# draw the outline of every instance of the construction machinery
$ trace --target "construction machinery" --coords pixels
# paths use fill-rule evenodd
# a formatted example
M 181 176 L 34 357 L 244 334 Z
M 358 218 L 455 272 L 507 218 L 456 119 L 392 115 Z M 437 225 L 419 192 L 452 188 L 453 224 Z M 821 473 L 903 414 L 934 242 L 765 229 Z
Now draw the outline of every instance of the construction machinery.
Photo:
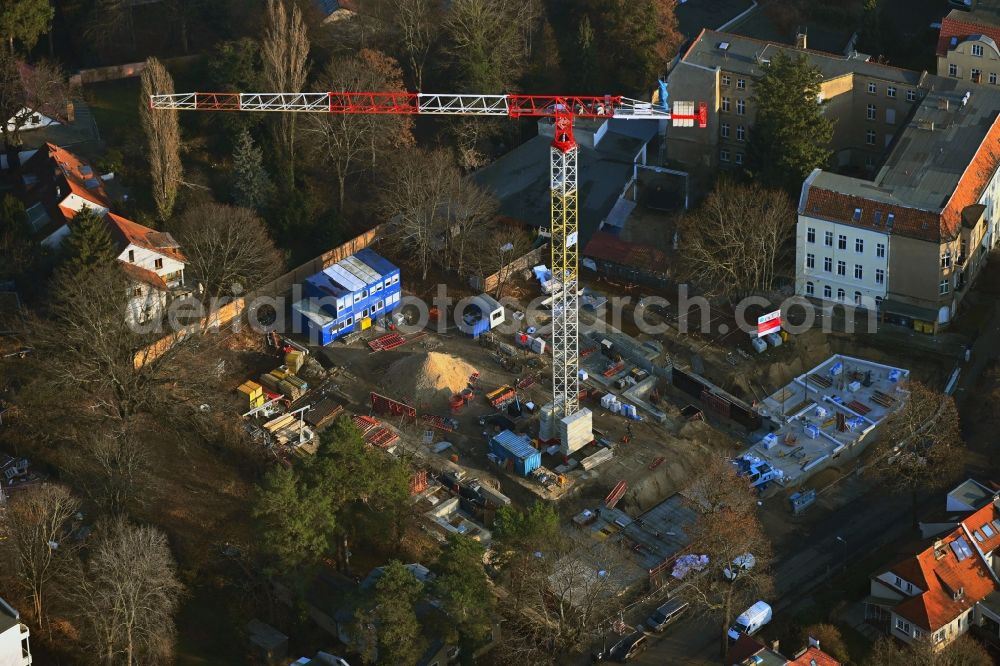
M 681 127 L 707 127 L 707 104 L 681 101 L 669 106 L 666 84 L 661 81 L 653 103 L 614 95 L 585 96 L 501 94 L 446 94 L 399 92 L 218 92 L 151 95 L 152 109 L 243 112 L 284 112 L 368 115 L 472 116 L 551 119 L 554 129 L 550 155 L 551 225 L 550 259 L 554 281 L 563 285 L 553 296 L 552 315 L 553 401 L 549 424 L 556 423 L 579 412 L 578 237 L 578 147 L 573 134 L 575 119 L 660 120 Z

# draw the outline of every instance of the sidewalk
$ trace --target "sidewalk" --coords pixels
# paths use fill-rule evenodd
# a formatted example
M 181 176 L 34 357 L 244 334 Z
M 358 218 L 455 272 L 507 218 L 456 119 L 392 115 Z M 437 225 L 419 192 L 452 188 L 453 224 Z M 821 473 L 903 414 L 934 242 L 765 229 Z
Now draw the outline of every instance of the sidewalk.
M 959 361 L 960 376 L 953 395 L 960 408 L 966 398 L 974 392 L 976 383 L 983 372 L 989 364 L 998 358 L 998 347 L 1000 347 L 1000 300 L 993 303 L 993 312 L 984 328 L 980 332 L 974 343 L 970 361 L 966 364 L 963 359 Z

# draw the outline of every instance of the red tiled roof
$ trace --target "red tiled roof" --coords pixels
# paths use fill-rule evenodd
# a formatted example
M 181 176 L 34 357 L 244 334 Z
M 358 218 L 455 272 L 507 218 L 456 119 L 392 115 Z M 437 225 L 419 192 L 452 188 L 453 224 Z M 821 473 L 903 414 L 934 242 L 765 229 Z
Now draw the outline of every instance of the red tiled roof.
M 1000 529 L 992 521 L 1000 519 L 1000 512 L 994 503 L 990 502 L 975 512 L 965 518 L 962 522 L 979 547 L 984 553 L 988 553 L 1000 547 Z M 977 532 L 982 535 L 984 541 L 980 541 L 974 537 Z M 984 526 L 988 527 L 988 531 L 992 533 L 992 537 L 987 535 L 987 531 L 982 530 Z
M 59 182 L 65 182 L 70 191 L 80 197 L 96 205 L 106 209 L 110 208 L 110 202 L 99 174 L 89 163 L 63 148 L 50 143 L 45 143 L 24 163 L 23 170 L 33 173 L 38 177 L 38 185 L 32 185 L 30 191 L 37 187 L 39 200 L 46 199 L 58 199 L 50 203 L 58 204 L 67 196 L 68 192 L 57 193 L 56 186 Z M 85 174 L 80 170 L 86 167 L 90 168 L 91 174 Z M 93 187 L 87 188 L 86 181 L 91 181 Z
M 930 240 L 938 240 L 940 236 L 940 216 L 932 212 L 904 206 L 871 201 L 863 197 L 822 189 L 814 186 L 809 189 L 803 214 L 819 216 L 855 226 L 888 231 L 887 220 L 890 213 L 895 216 L 891 232 Z M 858 207 L 863 212 L 859 221 L 853 221 L 854 212 Z M 876 211 L 882 212 L 880 223 L 877 227 L 874 219 Z
M 934 547 L 928 548 L 909 559 L 895 565 L 889 570 L 924 590 L 921 594 L 906 598 L 894 608 L 894 612 L 928 631 L 934 631 L 948 624 L 998 588 L 981 556 L 974 552 L 960 562 L 949 544 L 966 535 L 960 527 L 941 540 L 945 555 L 937 560 Z M 961 587 L 963 595 L 956 600 L 953 593 Z
M 162 290 L 166 290 L 167 286 L 164 280 L 154 272 L 127 262 L 119 262 L 122 268 L 127 275 L 137 281 L 144 282 Z
M 964 208 L 977 202 L 1000 162 L 1000 151 L 996 147 L 1000 142 L 1000 116 L 997 116 L 991 125 L 986 135 L 981 142 L 972 160 L 963 173 L 953 193 L 941 214 L 941 225 L 942 235 L 955 236 L 962 222 L 961 213 Z
M 666 255 L 661 251 L 652 247 L 624 241 L 612 234 L 598 231 L 594 233 L 584 250 L 583 254 L 588 257 L 611 262 L 623 266 L 631 266 L 649 273 L 667 273 Z
M 817 647 L 809 647 L 806 652 L 795 659 L 787 662 L 786 666 L 841 666 L 841 663 Z
M 168 235 L 129 220 L 113 213 L 108 213 L 107 218 L 113 235 L 123 248 L 129 244 L 145 248 L 184 263 L 186 259 L 178 247 L 173 247 L 174 243 Z
M 974 23 L 963 19 L 972 17 L 969 13 L 959 10 L 953 10 L 942 21 L 936 51 L 937 55 L 941 57 L 946 56 L 949 50 L 951 37 L 957 37 L 959 43 L 971 35 L 984 35 L 990 37 L 1000 45 L 1000 28 L 992 25 Z

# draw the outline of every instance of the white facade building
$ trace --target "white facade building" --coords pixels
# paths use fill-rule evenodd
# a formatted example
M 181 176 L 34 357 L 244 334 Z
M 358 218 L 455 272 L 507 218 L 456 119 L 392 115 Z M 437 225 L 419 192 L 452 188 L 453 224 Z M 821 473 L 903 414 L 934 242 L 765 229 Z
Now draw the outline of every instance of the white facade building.
M 21 623 L 19 613 L 0 597 L 0 666 L 30 666 L 32 662 L 29 643 L 30 632 L 26 624 Z

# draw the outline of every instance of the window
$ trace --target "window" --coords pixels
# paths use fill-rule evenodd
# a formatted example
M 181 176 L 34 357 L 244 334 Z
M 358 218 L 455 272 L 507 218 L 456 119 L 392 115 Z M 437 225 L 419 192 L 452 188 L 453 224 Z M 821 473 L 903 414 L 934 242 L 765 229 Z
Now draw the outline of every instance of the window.
M 838 236 L 838 250 L 847 250 L 847 236 L 842 234 Z M 856 217 L 860 217 L 859 215 Z M 856 209 L 859 210 L 861 209 Z
M 854 275 L 855 279 L 859 280 L 863 280 L 863 265 L 856 264 L 854 268 Z
M 721 85 L 725 86 L 729 86 L 730 85 L 731 79 L 729 75 L 728 74 L 724 74 L 722 75 L 721 76 Z
M 725 162 L 729 162 L 730 160 L 730 154 L 728 150 L 721 150 L 720 153 L 720 161 Z
M 884 258 L 886 251 L 886 246 L 882 243 L 878 243 L 876 246 L 876 256 L 879 258 Z
M 942 295 L 948 294 L 950 290 L 950 285 L 949 280 L 945 279 L 940 282 L 939 287 L 939 294 Z
M 872 94 L 876 94 L 877 92 L 877 87 L 876 83 L 872 82 L 868 82 L 868 93 Z
M 369 309 L 368 308 L 364 308 L 362 312 L 362 318 L 367 317 L 369 313 Z
M 894 579 L 894 585 L 901 588 L 902 584 L 902 579 L 898 576 L 897 575 Z
M 970 79 L 974 82 L 979 83 L 981 79 L 981 70 L 977 68 L 971 68 L 971 74 Z
M 949 247 L 944 253 L 941 258 L 941 267 L 946 268 L 950 267 L 952 262 L 951 251 Z
M 825 239 L 824 244 L 829 247 L 833 246 L 833 231 L 825 231 Z
M 838 260 L 837 265 L 837 275 L 842 276 L 846 276 L 846 262 L 842 260 Z
M 806 255 L 806 267 L 810 269 L 815 268 L 815 255 L 810 253 Z
M 842 302 L 845 301 L 846 295 L 846 293 L 844 289 L 840 288 L 838 288 L 837 293 L 837 300 Z
M 128 260 L 130 263 L 134 263 L 135 259 L 135 255 L 134 250 L 129 250 L 128 253 Z
M 971 54 L 976 57 L 983 57 L 983 49 L 982 45 L 977 44 L 973 44 L 971 47 Z
M 737 115 L 745 115 L 746 104 L 744 99 L 737 99 Z
M 988 80 L 989 84 L 994 85 L 998 84 L 997 83 L 997 73 L 995 72 L 990 72 L 988 76 Z
M 914 102 L 916 99 L 916 91 L 914 90 L 907 90 L 906 93 L 906 98 L 908 102 Z
M 911 583 L 907 582 L 906 585 L 906 590 L 908 593 L 912 593 L 913 587 Z
M 741 165 L 743 164 L 744 156 L 742 153 L 736 153 L 734 159 L 734 160 L 737 165 Z
M 886 109 L 885 115 L 886 123 L 889 124 L 895 124 L 895 109 Z
M 832 297 L 832 290 L 830 286 L 828 285 L 824 285 L 824 298 L 829 299 L 833 298 Z
M 393 276 L 391 282 L 393 285 L 398 284 L 399 280 L 399 276 L 398 274 Z
M 807 242 L 811 243 L 815 243 L 815 236 L 816 238 L 815 228 L 809 227 L 807 230 Z
M 909 635 L 910 631 L 910 624 L 901 618 L 897 617 L 895 619 L 895 628 L 899 631 L 908 635 Z
M 730 112 L 730 97 L 721 97 L 721 110 L 724 112 Z
M 824 257 L 824 271 L 828 272 L 832 272 L 832 258 L 828 257 Z
M 882 216 L 882 212 L 880 211 L 875 211 L 874 216 L 874 225 L 878 227 L 881 223 Z
M 142 297 L 143 295 L 143 288 L 142 286 L 138 286 L 134 288 L 133 292 L 133 296 L 136 297 Z
M 867 104 L 866 116 L 868 120 L 874 120 L 876 117 L 876 105 L 872 104 Z
M 876 138 L 876 132 L 873 130 L 866 130 L 866 145 L 874 145 Z
M 162 258 L 158 258 L 154 260 L 154 268 L 158 270 L 163 268 L 163 260 Z
M 894 213 L 889 213 L 887 217 L 887 227 L 891 229 L 893 227 L 894 221 L 894 217 L 895 217 Z
M 741 142 L 745 140 L 745 126 L 739 125 L 736 130 L 736 139 Z
M 860 306 L 862 303 L 862 293 L 859 291 L 855 291 L 854 294 L 854 304 Z
M 855 249 L 856 253 L 864 253 L 864 240 L 858 237 L 855 242 Z
M 812 282 L 807 282 L 805 286 L 806 294 L 809 296 L 814 296 L 815 290 L 814 283 Z
M 729 123 L 721 123 L 720 128 L 720 133 L 723 138 L 729 138 L 730 134 L 730 127 Z
M 875 280 L 876 284 L 880 285 L 884 285 L 885 281 L 885 273 L 884 269 L 878 268 L 875 271 Z
M 949 64 L 948 73 L 948 75 L 952 77 L 956 77 L 958 76 L 958 72 L 956 64 L 952 63 L 953 64 Z
M 896 97 L 896 93 L 897 89 L 896 88 L 892 86 L 888 86 L 886 90 L 886 93 L 887 97 L 894 98 Z
M 746 88 L 746 83 L 745 79 L 741 78 L 737 78 L 737 89 L 745 90 Z

